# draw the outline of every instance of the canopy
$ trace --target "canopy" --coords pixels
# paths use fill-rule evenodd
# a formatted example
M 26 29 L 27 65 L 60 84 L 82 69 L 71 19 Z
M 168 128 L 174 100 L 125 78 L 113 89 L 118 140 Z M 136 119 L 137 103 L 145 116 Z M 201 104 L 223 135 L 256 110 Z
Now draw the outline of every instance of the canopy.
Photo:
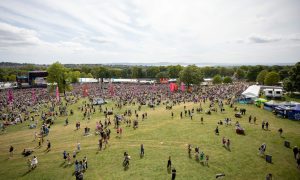
M 296 104 L 295 108 L 294 106 L 293 109 L 294 110 L 300 111 L 300 104 Z
M 258 102 L 262 102 L 261 103 L 267 102 L 267 100 L 262 98 L 259 98 L 254 101 Z
M 262 98 L 259 98 L 255 100 L 255 102 L 256 106 L 261 107 L 261 105 L 265 102 L 267 102 L 267 100 Z
M 292 109 L 291 107 L 291 111 L 288 112 L 288 117 L 289 119 L 300 120 L 300 104 L 296 104 Z
M 275 107 L 279 106 L 279 103 L 275 101 L 271 100 L 272 101 L 264 102 L 264 109 L 270 111 L 272 111 Z
M 253 85 L 251 86 L 249 86 L 242 94 L 244 97 L 249 98 L 257 98 L 259 97 L 260 87 L 261 86 Z
M 273 100 L 263 103 L 266 105 L 273 106 L 279 105 L 280 104 Z

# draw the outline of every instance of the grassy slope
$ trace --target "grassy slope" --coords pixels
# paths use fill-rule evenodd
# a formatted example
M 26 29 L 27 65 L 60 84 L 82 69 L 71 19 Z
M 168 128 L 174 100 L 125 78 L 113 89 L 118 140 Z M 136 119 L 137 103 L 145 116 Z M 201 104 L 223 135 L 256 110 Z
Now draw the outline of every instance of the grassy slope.
M 0 179 L 76 179 L 72 174 L 75 165 L 69 166 L 63 163 L 62 153 L 64 149 L 71 153 L 75 150 L 77 141 L 81 143 L 82 150 L 76 157 L 81 160 L 86 154 L 88 158 L 89 168 L 84 175 L 85 179 L 168 179 L 172 176 L 167 173 L 166 167 L 168 156 L 172 156 L 172 162 L 177 171 L 177 179 L 213 179 L 216 173 L 224 172 L 227 179 L 263 179 L 267 173 L 271 172 L 276 179 L 300 179 L 300 173 L 293 158 L 292 150 L 284 147 L 282 142 L 286 139 L 291 141 L 292 146 L 300 144 L 300 122 L 277 118 L 267 111 L 248 105 L 238 105 L 247 107 L 247 115 L 238 121 L 246 130 L 246 136 L 237 135 L 233 126 L 219 126 L 220 136 L 215 136 L 214 131 L 217 121 L 230 116 L 234 123 L 237 119 L 233 117 L 234 112 L 226 106 L 226 112 L 222 114 L 219 112 L 212 115 L 195 114 L 193 121 L 187 118 L 180 120 L 179 113 L 183 108 L 183 104 L 173 108 L 175 115 L 174 119 L 169 118 L 171 111 L 166 111 L 163 106 L 153 111 L 144 106 L 141 112 L 148 112 L 148 119 L 142 122 L 137 130 L 125 126 L 122 139 L 117 139 L 115 130 L 111 127 L 112 133 L 109 147 L 105 151 L 98 152 L 97 147 L 98 136 L 83 137 L 83 126 L 88 125 L 94 131 L 96 120 L 104 119 L 102 114 L 96 113 L 90 122 L 82 121 L 82 114 L 76 110 L 74 116 L 69 118 L 69 126 L 63 126 L 65 118 L 59 118 L 46 139 L 50 139 L 53 147 L 49 153 L 45 153 L 46 143 L 39 149 L 34 149 L 39 161 L 38 168 L 27 174 L 26 158 L 23 158 L 20 154 L 23 148 L 34 147 L 38 144 L 33 139 L 35 130 L 31 130 L 24 124 L 8 128 L 7 133 L 0 135 L 0 161 L 2 165 L 0 172 Z M 209 167 L 203 166 L 187 156 L 187 143 L 199 146 L 202 151 L 210 156 Z M 266 163 L 264 159 L 258 156 L 258 148 L 263 142 L 267 143 L 267 154 L 273 155 L 273 164 Z M 132 158 L 129 169 L 124 171 L 122 165 L 124 151 L 128 151 Z M 231 139 L 231 152 L 222 147 L 220 139 L 224 136 Z M 261 131 L 261 120 L 269 120 L 271 131 Z M 16 148 L 16 154 L 12 159 L 8 159 L 8 149 L 11 144 Z M 258 118 L 256 125 L 247 123 L 249 113 Z M 141 142 L 145 148 L 145 157 L 140 160 L 139 151 Z M 75 131 L 75 120 L 81 120 L 82 128 L 80 131 Z M 277 131 L 282 126 L 285 138 L 280 138 Z M 204 116 L 204 125 L 200 124 L 200 116 Z M 197 105 L 190 103 L 187 108 L 197 107 Z M 78 103 L 72 109 L 77 109 Z

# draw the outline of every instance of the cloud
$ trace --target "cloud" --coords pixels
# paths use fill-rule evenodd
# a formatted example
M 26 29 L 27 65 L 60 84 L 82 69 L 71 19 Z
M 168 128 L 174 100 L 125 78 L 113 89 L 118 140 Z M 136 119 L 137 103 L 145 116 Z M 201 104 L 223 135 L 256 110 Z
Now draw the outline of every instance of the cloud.
M 290 40 L 298 42 L 300 42 L 300 38 L 291 38 Z
M 0 21 L 0 45 L 1 47 L 20 46 L 37 45 L 41 42 L 37 35 L 36 31 L 23 28 L 16 27 L 6 23 L 1 23 Z
M 188 0 L 184 1 L 178 0 L 125 0 L 108 1 L 104 0 L 90 0 L 88 4 L 82 0 L 65 1 L 55 0 L 43 0 L 43 2 L 36 0 L 21 1 L 1 0 L 0 5 L 0 57 L 7 61 L 17 61 L 23 57 L 29 58 L 38 63 L 42 59 L 47 63 L 52 63 L 54 58 L 63 62 L 75 63 L 88 62 L 92 63 L 107 62 L 157 62 L 161 61 L 178 62 L 210 62 L 214 63 L 221 62 L 236 62 L 249 60 L 278 62 L 283 60 L 296 61 L 300 58 L 299 44 L 300 35 L 299 13 L 300 1 L 293 1 L 275 0 L 271 2 L 258 0 L 232 1 L 231 2 L 214 0 L 209 1 L 201 0 Z
M 112 41 L 106 38 L 100 37 L 93 37 L 89 39 L 91 40 L 90 41 L 94 43 L 101 43 L 99 44 L 109 43 Z
M 268 43 L 277 42 L 281 40 L 280 38 L 271 38 L 259 36 L 252 36 L 248 38 L 249 42 L 252 43 Z
M 261 36 L 263 35 L 251 35 L 248 37 L 244 39 L 239 39 L 235 40 L 235 43 L 242 44 L 255 44 L 272 43 L 278 43 L 276 44 L 282 43 L 288 44 L 286 43 L 295 43 L 300 42 L 300 33 L 295 33 L 297 34 L 287 34 L 279 36 L 277 35 Z M 233 41 L 228 41 L 231 42 Z

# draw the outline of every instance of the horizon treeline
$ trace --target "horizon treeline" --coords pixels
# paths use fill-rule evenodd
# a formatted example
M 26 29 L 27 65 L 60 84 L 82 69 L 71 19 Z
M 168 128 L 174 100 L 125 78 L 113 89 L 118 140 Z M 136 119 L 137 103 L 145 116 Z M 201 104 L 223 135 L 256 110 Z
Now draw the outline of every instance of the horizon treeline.
M 118 65 L 83 65 L 77 64 L 79 65 L 71 65 L 73 66 L 65 65 L 65 66 L 69 72 L 77 72 L 78 76 L 82 78 L 157 78 L 179 78 L 181 72 L 185 67 L 180 65 L 156 66 L 140 66 Z M 212 66 L 198 67 L 202 73 L 204 78 L 212 78 L 217 75 L 219 75 L 222 77 L 232 77 L 239 80 L 252 81 L 250 82 L 257 81 L 257 77 L 260 72 L 264 70 L 268 72 L 274 71 L 278 73 L 280 80 L 284 80 L 284 79 L 289 77 L 289 72 L 293 65 L 275 65 L 271 66 L 259 65 L 251 66 L 253 65 L 246 65 L 244 66 L 232 66 L 234 67 Z M 50 65 L 19 64 L 17 63 L 9 63 L 5 66 L 2 62 L 2 66 L 0 68 L 0 81 L 15 81 L 16 76 L 26 76 L 29 71 L 34 71 L 38 70 L 47 71 L 47 69 Z

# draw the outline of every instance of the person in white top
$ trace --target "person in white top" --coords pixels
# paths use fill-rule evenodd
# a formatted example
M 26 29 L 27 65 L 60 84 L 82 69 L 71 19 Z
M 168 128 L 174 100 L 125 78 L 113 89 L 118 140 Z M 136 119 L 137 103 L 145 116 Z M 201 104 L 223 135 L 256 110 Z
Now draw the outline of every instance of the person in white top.
M 36 156 L 34 156 L 31 162 L 31 166 L 33 170 L 36 166 L 37 168 L 38 161 Z

